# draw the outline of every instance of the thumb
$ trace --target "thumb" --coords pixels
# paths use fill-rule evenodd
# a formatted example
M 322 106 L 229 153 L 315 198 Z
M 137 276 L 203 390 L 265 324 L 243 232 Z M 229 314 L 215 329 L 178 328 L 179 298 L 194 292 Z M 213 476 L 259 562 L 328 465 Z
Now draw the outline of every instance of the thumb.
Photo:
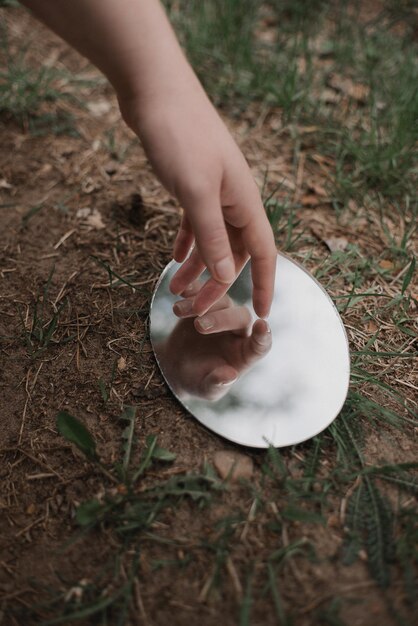
M 268 324 L 265 320 L 257 320 L 253 326 L 251 336 L 245 340 L 245 343 L 243 351 L 246 368 L 248 367 L 266 355 L 270 351 L 272 344 L 272 337 L 270 328 Z

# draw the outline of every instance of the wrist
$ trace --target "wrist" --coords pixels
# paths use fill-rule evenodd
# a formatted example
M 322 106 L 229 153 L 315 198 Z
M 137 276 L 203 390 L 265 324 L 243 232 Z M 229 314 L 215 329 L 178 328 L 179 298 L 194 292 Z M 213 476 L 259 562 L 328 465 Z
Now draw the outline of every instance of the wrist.
M 177 72 L 169 79 L 163 79 L 156 77 L 151 81 L 146 82 L 135 79 L 121 89 L 117 89 L 117 96 L 121 113 L 124 120 L 131 129 L 140 136 L 151 120 L 159 117 L 161 112 L 170 108 L 174 109 L 189 105 L 197 101 L 207 100 L 207 96 L 192 69 L 185 59 L 185 66 L 182 70 Z

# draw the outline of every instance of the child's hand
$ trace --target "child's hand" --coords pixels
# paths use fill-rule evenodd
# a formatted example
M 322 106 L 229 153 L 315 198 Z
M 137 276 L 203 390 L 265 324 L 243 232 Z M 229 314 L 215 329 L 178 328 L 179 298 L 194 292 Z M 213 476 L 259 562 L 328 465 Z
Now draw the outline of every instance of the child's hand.
M 254 291 L 253 298 L 255 311 L 261 317 L 267 316 L 271 305 L 276 261 L 276 248 L 257 188 L 244 158 L 214 109 L 184 56 L 159 0 L 33 0 L 21 0 L 44 22 L 102 70 L 115 87 L 124 119 L 140 137 L 157 174 L 167 189 L 177 197 L 185 212 L 175 246 L 174 256 L 179 262 L 184 261 L 194 241 L 197 247 L 173 279 L 172 289 L 180 293 L 207 267 L 212 277 L 195 298 L 194 307 L 196 313 L 201 314 L 223 295 L 251 255 Z
M 268 315 L 272 299 L 277 254 L 273 234 L 267 219 L 258 190 L 245 159 L 198 83 L 187 90 L 181 89 L 170 96 L 152 98 L 141 102 L 120 102 L 125 119 L 140 137 L 155 171 L 162 183 L 179 201 L 185 211 L 174 247 L 174 259 L 180 263 L 185 260 L 191 248 L 195 244 L 192 253 L 172 279 L 171 290 L 180 295 L 207 267 L 211 276 L 194 300 L 193 311 L 200 316 L 226 292 L 248 259 L 252 259 L 253 299 L 255 311 L 260 318 Z

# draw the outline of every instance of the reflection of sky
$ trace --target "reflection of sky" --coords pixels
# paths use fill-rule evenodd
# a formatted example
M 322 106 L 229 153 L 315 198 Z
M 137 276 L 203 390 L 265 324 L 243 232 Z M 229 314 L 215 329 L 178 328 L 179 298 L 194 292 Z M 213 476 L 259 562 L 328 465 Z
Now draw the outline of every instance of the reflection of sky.
M 265 437 L 276 446 L 289 445 L 313 436 L 325 428 L 337 414 L 346 395 L 349 372 L 349 358 L 346 338 L 337 312 L 327 295 L 307 273 L 281 254 L 278 258 L 275 296 L 269 321 L 272 331 L 273 344 L 271 352 L 239 379 L 224 398 L 215 403 L 195 398 L 182 402 L 207 427 L 234 441 L 252 446 L 263 446 Z M 173 328 L 177 320 L 172 312 L 172 304 L 177 298 L 168 291 L 169 279 L 178 266 L 174 265 L 165 275 L 152 306 L 151 317 L 151 333 L 153 341 L 164 338 Z M 251 283 L 249 271 L 245 268 L 234 289 L 234 299 L 251 306 Z

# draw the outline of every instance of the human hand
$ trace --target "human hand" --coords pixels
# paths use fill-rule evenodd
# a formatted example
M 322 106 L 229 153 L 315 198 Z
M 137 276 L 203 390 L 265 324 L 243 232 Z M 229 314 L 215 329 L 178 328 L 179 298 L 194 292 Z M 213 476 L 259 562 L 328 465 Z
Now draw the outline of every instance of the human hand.
M 39 18 L 103 71 L 115 88 L 123 117 L 127 123 L 140 138 L 157 175 L 165 186 L 179 201 L 185 211 L 174 247 L 174 258 L 183 265 L 172 280 L 171 289 L 179 294 L 207 268 L 211 276 L 194 300 L 193 311 L 200 316 L 225 293 L 248 259 L 252 258 L 253 302 L 257 316 L 267 317 L 272 300 L 276 260 L 274 239 L 257 188 L 245 159 L 212 105 L 184 55 L 168 20 L 160 0 L 117 0 L 22 0 Z M 186 258 L 194 243 L 194 250 Z
M 148 156 L 158 177 L 164 185 L 179 201 L 184 211 L 179 231 L 174 246 L 174 260 L 183 264 L 172 279 L 170 289 L 179 296 L 207 268 L 211 276 L 196 295 L 192 305 L 194 314 L 202 315 L 225 294 L 247 261 L 251 257 L 254 309 L 259 317 L 267 317 L 272 300 L 277 253 L 273 235 L 255 182 L 244 157 L 198 83 L 186 80 L 184 86 L 157 97 L 152 95 L 138 102 L 120 103 L 125 119 L 141 138 Z
M 258 319 L 253 325 L 251 314 L 247 307 L 235 305 L 229 296 L 225 295 L 213 306 L 204 317 L 198 318 L 191 313 L 189 307 L 180 306 L 189 303 L 186 299 L 174 304 L 174 310 L 178 316 L 182 317 L 166 340 L 155 347 L 156 353 L 168 381 L 179 396 L 187 394 L 211 400 L 218 400 L 226 394 L 232 385 L 241 375 L 269 352 L 272 342 L 271 334 L 267 321 Z M 211 322 L 209 328 L 204 322 Z

